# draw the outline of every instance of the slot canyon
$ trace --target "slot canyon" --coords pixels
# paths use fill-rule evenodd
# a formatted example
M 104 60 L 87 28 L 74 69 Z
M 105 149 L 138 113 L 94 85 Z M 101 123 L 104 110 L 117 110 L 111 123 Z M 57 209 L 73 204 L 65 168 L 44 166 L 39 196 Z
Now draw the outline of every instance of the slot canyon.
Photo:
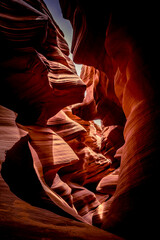
M 149 239 L 158 239 L 159 233 L 158 223 L 159 215 L 159 152 L 160 120 L 159 55 L 159 23 L 158 2 L 123 1 L 59 0 L 6 0 L 0 2 L 0 76 L 1 80 L 0 95 L 0 239 L 58 239 L 66 240 Z M 73 32 L 71 48 L 59 24 L 51 10 L 57 3 L 60 8 L 62 20 L 70 24 Z M 79 63 L 82 71 L 78 74 L 76 68 Z

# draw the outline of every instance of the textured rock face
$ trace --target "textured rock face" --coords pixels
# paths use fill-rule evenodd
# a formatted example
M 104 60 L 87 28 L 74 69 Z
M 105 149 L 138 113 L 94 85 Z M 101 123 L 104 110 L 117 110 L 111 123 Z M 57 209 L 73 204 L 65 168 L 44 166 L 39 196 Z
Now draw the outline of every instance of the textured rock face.
M 76 221 L 70 219 L 65 217 L 60 217 L 59 215 L 41 208 L 34 207 L 18 198 L 12 193 L 10 191 L 7 185 L 0 176 L 0 185 L 1 195 L 0 199 L 1 215 L 0 219 L 1 221 L 0 230 L 2 239 L 9 239 L 13 238 L 20 239 L 40 239 L 45 238 L 56 239 L 56 240 L 60 239 L 71 240 L 77 238 L 85 240 L 91 240 L 101 238 L 102 240 L 111 239 L 120 239 L 120 238 L 112 234 L 89 225 Z M 32 180 L 32 184 L 34 183 Z
M 121 2 L 116 1 L 113 6 L 110 2 L 100 2 L 97 11 L 93 3 L 93 6 L 89 0 L 86 5 L 83 1 L 77 1 L 73 5 L 71 1 L 68 0 L 64 1 L 60 1 L 64 17 L 70 20 L 73 26 L 74 35 L 72 49 L 73 55 L 75 62 L 91 66 L 105 73 L 110 82 L 114 87 L 115 94 L 120 103 L 126 118 L 126 122 L 124 130 L 124 137 L 125 143 L 123 147 L 120 170 L 120 174 L 116 191 L 108 205 L 101 212 L 102 227 L 125 237 L 130 238 L 149 236 L 156 233 L 156 227 L 157 210 L 159 207 L 157 196 L 148 196 L 148 189 L 153 188 L 155 193 L 159 186 L 158 175 L 158 159 L 159 149 L 158 144 L 160 131 L 158 122 L 160 121 L 158 84 L 156 80 L 159 75 L 157 62 L 151 60 L 156 59 L 156 54 L 158 47 L 158 42 L 154 37 L 157 33 L 159 18 L 154 4 L 146 4 L 145 9 L 136 1 L 132 6 L 133 8 L 127 10 L 127 2 Z M 106 79 L 102 86 L 106 86 L 107 81 Z M 148 34 L 148 29 L 150 25 L 150 34 Z M 146 212 L 150 216 L 146 219 Z M 96 95 L 92 101 L 96 101 Z M 94 73 L 95 79 L 97 73 Z M 105 23 L 101 20 L 105 19 Z M 152 15 L 152 18 L 147 17 Z
M 0 91 L 0 103 L 18 113 L 17 121 L 18 127 L 24 130 L 22 138 L 18 137 L 19 129 L 14 125 L 16 116 L 12 111 L 5 120 L 1 114 L 3 139 L 7 136 L 6 147 L 2 144 L 2 155 L 7 150 L 5 163 L 3 163 L 2 174 L 12 191 L 21 198 L 36 206 L 46 208 L 59 214 L 72 217 L 81 221 L 93 224 L 129 239 L 144 238 L 153 234 L 158 216 L 158 209 L 159 203 L 156 194 L 159 184 L 158 180 L 159 128 L 160 115 L 159 110 L 159 91 L 156 83 L 158 68 L 155 61 L 157 41 L 153 36 L 155 36 L 157 25 L 156 13 L 152 19 L 148 17 L 154 8 L 146 2 L 145 9 L 134 1 L 132 8 L 126 11 L 127 2 L 116 1 L 112 2 L 101 1 L 97 3 L 92 1 L 66 0 L 60 1 L 64 17 L 70 20 L 74 29 L 72 49 L 74 61 L 78 63 L 84 64 L 81 75 L 82 81 L 76 74 L 73 62 L 68 58 L 69 50 L 62 33 L 42 0 L 28 0 L 24 1 L 7 1 L 0 4 L 0 42 L 1 53 L 0 69 L 2 81 Z M 116 153 L 116 158 L 122 158 L 119 172 L 104 176 L 114 170 L 111 160 Z M 14 139 L 9 140 L 6 132 L 7 118 L 9 122 Z M 101 118 L 103 123 L 101 131 L 91 120 Z M 99 181 L 96 189 L 100 194 L 95 193 L 85 186 L 92 185 L 96 186 Z M 65 107 L 79 102 L 83 103 L 71 107 Z M 86 87 L 86 96 L 82 102 Z M 112 196 L 107 202 L 108 194 Z M 150 216 L 146 218 L 146 212 Z
M 77 114 L 78 115 L 83 119 L 87 118 L 90 119 L 94 119 L 99 117 L 102 121 L 104 126 L 116 125 L 121 125 L 123 126 L 125 122 L 125 117 L 120 104 L 117 97 L 116 97 L 114 89 L 114 83 L 110 81 L 106 74 L 103 72 L 98 70 L 93 67 L 83 65 L 80 78 L 85 82 L 87 88 L 86 91 L 86 95 L 82 103 L 76 105 L 73 109 L 73 113 Z
M 27 201 L 39 205 L 36 201 L 37 197 L 29 196 L 28 188 L 34 189 L 29 181 L 27 189 L 27 177 L 22 177 L 30 174 L 35 179 L 33 167 L 34 166 L 39 180 L 45 193 L 47 193 L 46 197 L 51 198 L 60 209 L 64 207 L 63 211 L 67 211 L 72 215 L 79 217 L 75 210 L 72 207 L 71 188 L 61 180 L 57 174 L 58 169 L 78 161 L 78 157 L 65 141 L 50 128 L 46 124 L 47 120 L 54 115 L 65 106 L 82 101 L 85 89 L 85 85 L 77 75 L 75 69 L 73 62 L 68 58 L 69 52 L 68 46 L 64 39 L 63 34 L 53 19 L 43 1 L 8 1 L 5 3 L 0 3 L 1 13 L 1 46 L 6 46 L 6 51 L 2 51 L 0 66 L 2 79 L 1 90 L 1 104 L 17 112 L 18 113 L 17 120 L 19 127 L 28 132 L 28 136 L 18 142 L 6 155 L 6 160 L 3 165 L 2 172 L 3 176 L 16 194 Z M 69 135 L 76 134 L 72 127 L 72 120 L 69 121 Z M 25 169 L 20 162 L 22 158 L 26 159 Z M 79 127 L 81 131 L 85 131 L 82 127 L 75 123 L 75 128 Z M 17 175 L 15 178 L 12 171 L 13 165 Z M 24 183 L 25 188 L 24 192 L 21 188 Z M 65 116 L 60 116 L 61 123 Z M 58 198 L 56 194 L 62 195 Z M 21 178 L 19 186 L 17 184 Z
M 85 86 L 76 73 L 73 62 L 69 58 L 69 49 L 62 32 L 53 19 L 43 1 L 8 1 L 5 3 L 1 3 L 0 8 L 2 13 L 0 18 L 1 32 L 0 38 L 1 44 L 1 60 L 0 64 L 2 80 L 1 85 L 1 95 L 0 100 L 1 104 L 13 110 L 18 113 L 17 121 L 26 125 L 37 123 L 43 125 L 46 123 L 47 119 L 55 114 L 65 106 L 82 101 L 84 94 Z
M 110 82 L 105 73 L 94 68 L 95 67 L 87 66 L 83 65 L 81 73 L 81 78 L 86 85 L 86 94 L 84 99 L 82 103 L 76 104 L 72 107 L 72 112 L 77 115 L 84 120 L 89 119 L 93 119 L 100 118 L 102 123 L 101 144 L 101 152 L 106 156 L 113 158 L 116 152 L 124 143 L 123 132 L 124 126 L 126 119 L 119 101 L 115 94 L 113 82 Z
M 108 198 L 108 194 L 100 195 L 96 194 L 96 186 L 103 176 L 113 171 L 114 167 L 110 168 L 112 163 L 110 155 L 104 156 L 101 151 L 101 143 L 102 129 L 96 125 L 93 121 L 88 121 L 90 118 L 83 119 L 73 114 L 71 108 L 66 106 L 77 103 L 82 102 L 86 85 L 76 73 L 73 62 L 69 58 L 69 49 L 62 32 L 57 25 L 52 17 L 43 1 L 36 0 L 30 1 L 7 1 L 4 3 L 0 2 L 0 29 L 1 53 L 0 70 L 2 79 L 0 91 L 0 104 L 12 110 L 7 112 L 5 108 L 1 107 L 0 123 L 1 137 L 5 140 L 2 146 L 1 152 L 4 156 L 0 160 L 5 161 L 2 165 L 2 175 L 12 191 L 19 197 L 33 205 L 50 210 L 61 215 L 80 220 L 80 221 L 91 224 L 93 215 L 97 207 Z M 90 90 L 86 95 L 92 98 L 94 93 L 92 84 Z M 11 126 L 10 139 L 8 139 L 7 129 L 6 125 Z M 92 109 L 96 109 L 96 105 L 93 105 Z

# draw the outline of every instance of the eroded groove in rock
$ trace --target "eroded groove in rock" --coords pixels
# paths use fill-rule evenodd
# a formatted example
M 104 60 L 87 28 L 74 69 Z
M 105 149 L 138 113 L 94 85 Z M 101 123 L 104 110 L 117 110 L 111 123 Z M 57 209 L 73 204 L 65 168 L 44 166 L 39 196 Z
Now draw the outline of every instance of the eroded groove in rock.
M 135 1 L 128 10 L 128 1 L 100 2 L 72 0 L 60 0 L 63 16 L 71 22 L 73 29 L 72 53 L 74 61 L 83 65 L 81 75 L 81 79 L 76 73 L 74 64 L 69 58 L 69 50 L 63 34 L 42 0 L 30 0 L 14 1 L 0 2 L 0 70 L 1 76 L 0 103 L 18 114 L 18 116 L 12 112 L 7 112 L 4 107 L 0 116 L 2 139 L 1 152 L 4 160 L 4 151 L 8 150 L 2 168 L 2 175 L 12 190 L 16 195 L 32 204 L 69 217 L 93 224 L 128 239 L 144 238 L 155 235 L 159 204 L 156 194 L 159 184 L 158 180 L 159 128 L 160 114 L 159 109 L 159 90 L 157 82 L 159 68 L 157 58 L 157 49 L 159 44 L 157 34 L 159 15 L 156 11 L 156 5 L 146 3 L 145 7 L 140 5 L 139 1 Z M 95 119 L 101 119 L 102 126 L 98 127 L 94 122 Z M 27 131 L 22 133 L 15 124 L 15 117 L 19 127 Z M 7 130 L 12 135 L 10 140 Z M 113 172 L 119 165 L 119 169 Z
M 53 211 L 62 215 L 80 220 L 91 224 L 93 214 L 98 206 L 109 197 L 105 196 L 97 195 L 85 187 L 93 183 L 95 189 L 98 182 L 104 175 L 110 173 L 114 169 L 109 167 L 112 163 L 110 155 L 106 157 L 101 153 L 101 143 L 102 129 L 96 125 L 93 121 L 84 120 L 74 115 L 69 105 L 84 101 L 83 100 L 87 82 L 83 81 L 76 73 L 74 64 L 68 56 L 69 52 L 68 46 L 64 38 L 63 33 L 57 25 L 43 1 L 22 1 L 7 1 L 4 3 L 0 2 L 1 15 L 0 13 L 1 56 L 0 67 L 2 80 L 1 89 L 0 103 L 4 106 L 16 112 L 9 111 L 9 116 L 13 116 L 12 121 L 18 123 L 14 127 L 14 131 L 17 132 L 18 142 L 11 140 L 12 144 L 5 146 L 3 150 L 8 150 L 6 154 L 6 159 L 2 166 L 2 175 L 12 191 L 19 197 L 33 205 Z M 93 98 L 93 83 L 88 90 L 87 97 Z M 5 139 L 6 136 L 6 130 L 3 125 L 3 118 L 2 121 L 2 132 Z M 94 102 L 91 107 L 96 113 L 96 106 Z M 10 118 L 4 123 L 10 124 Z M 20 138 L 19 132 L 23 133 L 22 138 Z
M 124 129 L 124 139 L 125 143 L 121 149 L 122 155 L 121 159 L 120 174 L 117 187 L 110 204 L 101 208 L 100 212 L 102 227 L 122 236 L 130 239 L 134 239 L 138 236 L 141 238 L 156 235 L 156 218 L 158 217 L 157 210 L 159 206 L 156 194 L 148 194 L 148 189 L 154 189 L 154 193 L 159 186 L 158 175 L 158 146 L 160 130 L 158 122 L 160 118 L 159 105 L 159 90 L 157 79 L 159 75 L 159 69 L 157 61 L 153 61 L 156 57 L 159 46 L 157 32 L 159 19 L 159 15 L 157 11 L 157 5 L 148 3 L 145 6 L 137 1 L 131 2 L 132 8 L 128 8 L 127 1 L 101 2 L 98 5 L 91 2 L 77 1 L 74 5 L 68 0 L 64 1 L 60 1 L 64 17 L 70 20 L 73 26 L 74 36 L 72 47 L 73 57 L 76 63 L 80 63 L 85 65 L 92 66 L 105 74 L 109 79 L 101 82 L 104 89 L 100 85 L 96 85 L 95 93 L 92 102 L 96 102 L 98 92 L 102 92 L 102 101 L 97 102 L 97 112 L 104 110 L 104 115 L 100 114 L 104 121 L 104 126 L 110 125 L 111 116 L 112 110 L 108 112 L 104 106 L 113 106 L 113 114 L 114 120 L 120 120 L 116 112 L 121 109 L 126 118 L 126 122 Z M 105 99 L 106 93 L 107 80 L 114 89 L 115 95 L 119 102 L 118 106 Z M 86 108 L 86 101 L 82 104 L 79 109 L 76 106 L 75 113 L 82 116 L 81 110 Z M 79 26 L 75 25 L 79 20 Z M 148 219 L 145 217 L 147 212 Z M 114 121 L 114 125 L 118 125 Z

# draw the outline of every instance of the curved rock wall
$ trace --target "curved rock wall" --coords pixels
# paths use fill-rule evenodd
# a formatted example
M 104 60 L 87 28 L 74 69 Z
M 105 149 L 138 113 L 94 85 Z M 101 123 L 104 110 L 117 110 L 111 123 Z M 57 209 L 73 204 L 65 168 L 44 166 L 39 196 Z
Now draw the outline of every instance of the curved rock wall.
M 103 176 L 111 172 L 115 168 L 109 168 L 112 163 L 111 156 L 104 156 L 101 152 L 101 141 L 102 129 L 96 125 L 93 121 L 84 120 L 72 114 L 71 108 L 66 106 L 83 101 L 86 85 L 76 73 L 74 63 L 68 58 L 69 50 L 63 34 L 52 17 L 45 4 L 42 0 L 23 0 L 21 1 L 7 1 L 4 3 L 0 2 L 0 42 L 1 53 L 0 70 L 1 74 L 0 103 L 4 106 L 16 112 L 16 114 L 10 114 L 14 116 L 13 123 L 16 117 L 17 128 L 15 124 L 14 129 L 23 129 L 25 136 L 12 143 L 11 150 L 6 143 L 6 154 L 5 161 L 2 166 L 2 175 L 12 191 L 18 196 L 24 200 L 34 205 L 49 209 L 62 215 L 66 215 L 91 224 L 94 210 L 101 204 L 102 200 L 106 200 L 108 195 L 98 198 L 95 193 L 86 188 L 86 185 L 94 185 L 95 191 L 96 185 Z M 5 129 L 2 121 L 2 134 L 5 138 Z M 5 125 L 10 124 L 6 120 Z M 14 132 L 11 132 L 11 139 Z
M 2 83 L 1 81 L 0 103 L 18 113 L 17 122 L 27 125 L 36 123 L 40 125 L 45 125 L 48 118 L 55 114 L 64 107 L 74 103 L 81 102 L 84 96 L 85 86 L 81 80 L 77 75 L 73 62 L 69 58 L 69 49 L 64 37 L 63 33 L 55 22 L 43 1 L 27 1 L 7 1 L 4 3 L 0 2 L 0 9 L 1 13 L 0 22 L 0 41 L 1 57 L 0 66 Z
M 158 82 L 156 80 L 159 75 L 158 68 L 158 64 L 155 60 L 159 46 L 157 33 L 159 18 L 156 4 L 148 3 L 145 6 L 137 1 L 131 2 L 129 7 L 127 1 L 99 2 L 97 9 L 94 4 L 89 0 L 86 5 L 83 1 L 77 1 L 72 6 L 72 1 L 67 0 L 65 1 L 60 1 L 64 17 L 68 18 L 72 23 L 75 38 L 73 40 L 72 51 L 75 62 L 95 67 L 97 69 L 104 72 L 112 85 L 114 85 L 114 90 L 126 118 L 126 122 L 124 130 L 124 137 L 125 143 L 122 150 L 122 154 L 119 179 L 115 194 L 113 196 L 112 200 L 101 209 L 100 217 L 102 221 L 102 227 L 129 239 L 141 238 L 156 235 L 157 231 L 156 227 L 157 211 L 159 209 L 158 198 L 156 192 L 159 187 L 158 174 L 158 163 L 159 149 L 158 144 L 160 131 L 158 123 L 160 119 Z M 107 78 L 103 84 L 106 91 Z M 104 112 L 104 118 L 111 112 Z M 96 93 L 92 101 L 96 101 Z M 79 26 L 75 25 L 79 20 Z M 101 20 L 105 19 L 105 23 Z
M 64 213 L 82 221 L 95 224 L 120 236 L 130 239 L 153 237 L 156 232 L 156 225 L 159 203 L 156 193 L 159 186 L 158 176 L 159 136 L 160 132 L 159 125 L 160 118 L 159 105 L 159 88 L 156 80 L 159 75 L 159 68 L 157 58 L 158 39 L 157 32 L 160 15 L 156 12 L 157 6 L 148 2 L 141 6 L 139 1 L 130 1 L 130 8 L 127 1 L 119 2 L 93 1 L 66 0 L 60 1 L 64 17 L 70 20 L 73 27 L 73 38 L 72 49 L 74 62 L 84 64 L 81 75 L 82 80 L 77 75 L 72 61 L 68 58 L 69 50 L 62 32 L 57 25 L 42 0 L 0 1 L 0 70 L 1 76 L 0 103 L 18 114 L 17 118 L 18 126 L 26 131 L 27 136 L 23 138 L 8 151 L 2 169 L 2 175 L 15 193 L 27 201 L 42 206 L 63 215 Z M 109 172 L 114 170 L 114 165 L 110 163 L 116 153 L 116 159 L 121 158 L 120 171 L 106 177 Z M 106 194 L 103 197 L 92 192 L 85 186 L 97 182 L 103 177 L 96 190 Z M 102 131 L 90 120 L 99 118 L 103 121 Z M 31 173 L 34 180 L 34 186 L 27 178 Z M 83 102 L 71 108 L 63 108 L 69 105 Z M 109 201 L 102 201 L 108 198 L 108 194 L 113 195 Z M 39 191 L 34 193 L 36 183 Z M 33 199 L 29 189 L 35 194 Z M 87 87 L 85 99 L 84 92 Z M 39 197 L 42 202 L 38 202 Z
M 115 94 L 113 82 L 110 82 L 105 73 L 93 67 L 84 65 L 83 64 L 81 74 L 81 78 L 86 85 L 86 94 L 84 99 L 82 103 L 76 104 L 72 106 L 72 112 L 78 116 L 83 119 L 97 119 L 97 118 L 101 119 L 102 126 L 101 141 L 101 152 L 107 157 L 113 158 L 117 150 L 124 144 L 123 131 L 126 119 L 119 101 Z

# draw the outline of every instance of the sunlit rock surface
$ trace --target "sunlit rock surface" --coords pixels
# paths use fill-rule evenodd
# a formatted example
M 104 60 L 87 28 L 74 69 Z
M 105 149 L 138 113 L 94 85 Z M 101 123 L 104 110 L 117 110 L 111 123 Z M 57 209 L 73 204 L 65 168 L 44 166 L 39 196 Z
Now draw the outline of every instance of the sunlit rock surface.
M 87 87 L 86 91 L 86 95 L 82 103 L 77 104 L 72 107 L 72 112 L 77 115 L 83 119 L 95 119 L 100 118 L 102 123 L 101 144 L 101 152 L 106 156 L 114 157 L 116 152 L 124 143 L 123 132 L 124 126 L 126 119 L 119 101 L 115 94 L 113 82 L 110 82 L 105 73 L 96 69 L 93 67 L 83 65 L 81 73 L 81 79 L 83 80 Z
M 83 64 L 81 78 L 77 76 L 73 62 L 68 58 L 69 50 L 62 32 L 57 25 L 42 0 L 25 0 L 21 1 L 6 1 L 0 3 L 0 46 L 1 52 L 0 61 L 1 83 L 0 93 L 1 113 L 0 117 L 1 145 L 0 149 L 2 166 L 1 172 L 4 179 L 12 192 L 25 201 L 37 207 L 30 206 L 18 199 L 9 191 L 2 179 L 1 218 L 3 236 L 24 236 L 22 232 L 16 233 L 14 226 L 20 226 L 26 236 L 45 237 L 55 236 L 73 240 L 75 236 L 81 239 L 104 239 L 115 239 L 119 237 L 108 234 L 108 231 L 128 239 L 141 239 L 145 238 L 156 239 L 157 229 L 156 225 L 159 214 L 159 205 L 158 194 L 159 184 L 158 175 L 159 137 L 160 133 L 159 126 L 160 119 L 159 106 L 159 89 L 157 81 L 159 74 L 159 68 L 157 59 L 159 42 L 157 32 L 159 20 L 158 7 L 148 2 L 142 7 L 139 1 L 131 2 L 129 9 L 127 1 L 120 2 L 96 1 L 64 0 L 60 2 L 64 17 L 70 20 L 73 27 L 73 41 L 72 46 L 73 60 L 77 63 Z M 102 126 L 98 127 L 92 120 L 101 118 Z M 106 230 L 106 232 L 90 226 L 85 223 L 95 225 Z M 61 226 L 58 230 L 51 224 Z M 58 220 L 52 219 L 55 213 Z M 72 219 L 82 221 L 74 223 Z M 68 218 L 66 224 L 64 217 Z M 73 222 L 75 231 L 72 230 Z M 80 230 L 76 231 L 76 225 Z M 85 228 L 83 233 L 82 226 Z
M 0 175 L 0 192 L 1 190 L 0 199 L 0 207 L 1 211 L 0 218 L 0 230 L 2 239 L 12 239 L 13 237 L 17 239 L 40 239 L 44 238 L 55 239 L 69 239 L 71 240 L 78 237 L 80 239 L 95 239 L 95 240 L 99 238 L 104 239 L 121 239 L 116 236 L 112 234 L 89 225 L 73 220 L 69 218 L 60 216 L 58 210 L 57 214 L 53 212 L 54 206 L 53 207 L 52 212 L 47 210 L 43 209 L 43 205 L 39 207 L 34 207 L 15 196 L 10 190 Z M 8 139 L 4 137 L 7 136 L 1 134 L 3 137 L 3 143 L 8 144 Z M 30 187 L 29 193 L 35 194 Z M 32 180 L 32 185 L 36 182 Z M 18 138 L 18 134 L 14 135 Z M 36 200 L 40 201 L 40 198 L 36 199 Z M 16 170 L 13 167 L 12 170 Z M 21 190 L 25 187 L 23 186 Z M 30 180 L 28 177 L 28 181 Z M 51 209 L 51 203 L 50 206 Z
M 120 239 L 118 237 L 94 227 L 89 231 L 93 216 L 97 208 L 110 197 L 108 193 L 103 194 L 95 190 L 100 179 L 114 170 L 116 166 L 112 166 L 113 156 L 102 154 L 101 147 L 102 128 L 88 118 L 84 120 L 72 113 L 72 106 L 83 101 L 86 84 L 77 74 L 73 63 L 69 58 L 69 49 L 62 32 L 54 20 L 43 1 L 33 0 L 25 1 L 7 1 L 0 4 L 0 47 L 1 51 L 0 64 L 1 79 L 0 98 L 0 137 L 1 144 L 0 151 L 1 174 L 11 191 L 20 198 L 19 200 L 10 192 L 2 179 L 1 180 L 1 212 L 0 222 L 2 227 L 1 236 L 5 238 L 16 238 L 37 239 L 53 237 L 53 232 L 56 239 L 72 239 L 77 236 L 81 239 L 107 239 Z M 17 226 L 21 228 L 19 232 L 14 231 Z M 83 222 L 74 224 L 73 219 Z M 92 109 L 96 112 L 96 105 L 92 105 Z M 91 88 L 92 94 L 87 95 L 93 97 L 92 85 Z M 67 224 L 64 217 L 68 217 Z M 82 230 L 84 225 L 84 234 Z
M 159 130 L 160 113 L 159 84 L 157 80 L 159 73 L 158 61 L 155 61 L 159 47 L 157 31 L 158 27 L 159 17 L 157 10 L 157 5 L 148 2 L 145 6 L 138 1 L 131 2 L 129 9 L 127 1 L 120 2 L 118 1 L 111 2 L 101 1 L 97 4 L 90 1 L 75 1 L 74 5 L 72 1 L 67 0 L 65 1 L 60 1 L 64 17 L 71 21 L 73 28 L 73 41 L 72 46 L 73 58 L 75 62 L 91 66 L 105 73 L 111 85 L 113 84 L 115 94 L 126 117 L 126 122 L 123 133 L 125 142 L 122 149 L 120 172 L 117 187 L 115 193 L 109 203 L 104 203 L 104 208 L 100 207 L 99 221 L 101 220 L 101 228 L 111 231 L 128 239 L 143 238 L 156 238 L 157 230 L 156 219 L 158 218 L 159 202 L 156 192 L 159 187 L 158 172 L 159 140 L 160 128 Z M 92 102 L 96 101 L 96 93 Z M 104 119 L 108 120 L 106 112 Z M 149 195 L 149 188 L 151 191 Z
M 1 104 L 13 110 L 18 113 L 17 121 L 25 125 L 33 124 L 36 123 L 42 125 L 46 124 L 47 119 L 55 114 L 65 106 L 82 101 L 84 94 L 85 86 L 79 77 L 77 76 L 73 62 L 69 58 L 69 49 L 63 34 L 49 12 L 43 1 L 11 1 L 0 4 L 1 14 L 0 22 L 1 28 L 1 36 L 0 40 L 1 44 L 1 62 L 0 62 L 2 81 L 1 85 L 0 100 Z

